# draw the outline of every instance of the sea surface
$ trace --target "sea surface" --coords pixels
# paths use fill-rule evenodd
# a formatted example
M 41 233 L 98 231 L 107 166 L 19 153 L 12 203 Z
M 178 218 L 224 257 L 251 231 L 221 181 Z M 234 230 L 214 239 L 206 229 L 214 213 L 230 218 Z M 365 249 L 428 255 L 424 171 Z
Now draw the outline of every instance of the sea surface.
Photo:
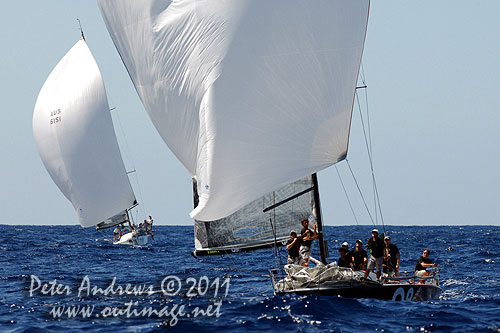
M 395 332 L 500 332 L 500 226 L 385 226 L 385 230 L 402 252 L 401 270 L 413 271 L 417 259 L 425 247 L 431 250 L 430 258 L 439 263 L 442 291 L 440 299 L 422 302 L 401 302 L 316 296 L 274 296 L 267 270 L 279 263 L 271 249 L 231 255 L 205 257 L 201 260 L 189 255 L 193 248 L 193 228 L 184 226 L 155 226 L 155 244 L 148 248 L 111 245 L 109 241 L 111 230 L 99 231 L 72 226 L 14 226 L 0 225 L 0 332 L 57 332 L 61 331 L 144 332 L 170 331 L 195 332 L 255 331 L 264 332 L 302 331 L 313 332 L 361 332 L 372 331 Z M 332 259 L 337 260 L 337 249 L 344 240 L 351 245 L 359 238 L 366 242 L 373 226 L 328 226 L 325 230 Z M 285 261 L 285 249 L 279 251 Z

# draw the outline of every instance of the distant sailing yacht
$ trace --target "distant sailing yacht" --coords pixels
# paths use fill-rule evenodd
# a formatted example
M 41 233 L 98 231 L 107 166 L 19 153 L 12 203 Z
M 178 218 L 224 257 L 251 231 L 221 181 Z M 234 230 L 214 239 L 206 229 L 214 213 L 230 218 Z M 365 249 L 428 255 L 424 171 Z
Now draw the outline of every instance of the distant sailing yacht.
M 347 154 L 352 111 L 366 32 L 369 8 L 369 0 L 350 1 L 332 0 L 311 2 L 299 0 L 250 1 L 204 1 L 126 0 L 120 1 L 98 0 L 107 27 L 148 114 L 167 145 L 193 177 L 194 207 L 191 216 L 195 221 L 195 256 L 231 253 L 285 245 L 291 230 L 300 228 L 300 220 L 305 217 L 318 226 L 320 257 L 317 275 L 328 280 L 307 280 L 299 286 L 277 281 L 273 271 L 273 285 L 277 294 L 292 292 L 315 293 L 361 297 L 393 298 L 403 292 L 406 299 L 415 286 L 400 288 L 386 287 L 376 281 L 363 281 L 352 274 L 351 293 L 343 292 L 350 279 L 335 284 L 334 263 L 328 264 L 327 243 L 324 238 L 316 173 L 345 159 Z M 432 298 L 439 294 L 439 286 L 421 285 L 429 291 L 423 297 Z
M 114 130 L 103 81 L 98 67 L 84 39 L 82 34 L 81 38 L 58 63 L 49 76 L 41 89 L 35 105 L 33 119 L 33 131 L 36 144 L 42 160 L 52 179 L 73 206 L 82 227 L 90 227 L 96 225 L 98 230 L 128 223 L 130 228 L 129 210 L 136 206 L 137 202 L 125 169 Z M 151 242 L 151 235 L 139 236 L 131 230 L 114 244 L 146 245 Z

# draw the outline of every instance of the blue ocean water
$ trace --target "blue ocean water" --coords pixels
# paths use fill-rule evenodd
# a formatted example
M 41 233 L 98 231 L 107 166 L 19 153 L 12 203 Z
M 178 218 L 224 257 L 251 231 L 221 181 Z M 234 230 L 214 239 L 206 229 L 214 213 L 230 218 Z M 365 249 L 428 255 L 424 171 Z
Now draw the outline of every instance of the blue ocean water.
M 182 226 L 156 226 L 155 244 L 149 248 L 110 245 L 104 238 L 110 238 L 111 231 L 97 231 L 76 226 L 0 226 L 1 240 L 0 273 L 0 332 L 88 330 L 111 332 L 136 331 L 140 332 L 163 331 L 205 332 L 216 331 L 313 331 L 354 332 L 358 331 L 413 332 L 500 332 L 500 226 L 385 226 L 386 231 L 402 252 L 401 269 L 412 271 L 423 248 L 429 248 L 433 259 L 439 264 L 443 292 L 440 299 L 427 302 L 402 302 L 317 296 L 274 296 L 267 272 L 276 262 L 272 249 L 233 255 L 206 257 L 201 261 L 190 256 L 193 245 L 193 228 Z M 337 257 L 336 250 L 344 240 L 352 244 L 359 238 L 365 241 L 370 237 L 371 226 L 329 227 L 325 229 L 332 259 Z M 129 283 L 129 293 L 120 295 L 120 289 L 125 290 Z

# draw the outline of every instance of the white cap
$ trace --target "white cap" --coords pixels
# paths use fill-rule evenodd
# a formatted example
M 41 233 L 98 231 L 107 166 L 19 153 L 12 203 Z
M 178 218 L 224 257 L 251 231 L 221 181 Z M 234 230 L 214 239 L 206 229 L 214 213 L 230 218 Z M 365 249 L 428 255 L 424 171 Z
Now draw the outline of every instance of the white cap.
M 342 245 L 343 246 L 347 246 L 350 245 L 346 242 L 343 242 Z
M 375 233 L 379 233 L 378 229 L 374 229 L 373 228 L 372 233 L 377 232 Z

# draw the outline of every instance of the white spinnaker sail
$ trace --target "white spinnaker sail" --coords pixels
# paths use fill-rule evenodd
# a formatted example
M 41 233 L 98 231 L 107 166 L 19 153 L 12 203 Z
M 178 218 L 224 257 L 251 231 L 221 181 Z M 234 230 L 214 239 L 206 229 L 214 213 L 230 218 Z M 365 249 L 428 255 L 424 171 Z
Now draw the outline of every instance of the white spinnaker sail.
M 41 89 L 35 106 L 33 118 L 33 129 L 35 141 L 42 160 L 52 179 L 66 197 L 73 205 L 81 225 L 87 227 L 95 225 L 124 211 L 133 205 L 135 198 L 122 159 L 113 126 L 103 81 L 98 67 L 85 41 L 80 39 L 54 68 Z
M 100 8 L 109 31 L 147 111 L 160 134 L 171 150 L 197 180 L 200 205 L 190 214 L 197 220 L 210 221 L 225 217 L 264 194 L 329 166 L 342 159 L 347 151 L 350 122 L 358 73 L 363 49 L 370 0 L 318 0 L 314 1 L 292 0 L 180 0 L 176 1 L 162 0 L 99 0 Z

